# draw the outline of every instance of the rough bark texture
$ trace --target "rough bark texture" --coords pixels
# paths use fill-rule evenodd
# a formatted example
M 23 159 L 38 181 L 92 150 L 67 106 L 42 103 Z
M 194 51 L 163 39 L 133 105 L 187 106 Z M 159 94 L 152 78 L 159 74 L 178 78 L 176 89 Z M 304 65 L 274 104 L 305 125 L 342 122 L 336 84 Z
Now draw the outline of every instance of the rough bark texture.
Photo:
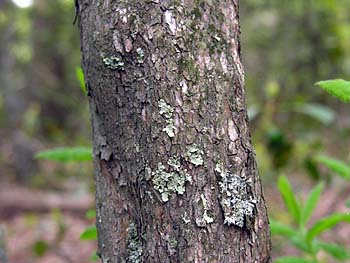
M 186 0 L 175 1 L 157 0 L 142 1 L 136 0 L 78 0 L 79 10 L 83 64 L 90 103 L 93 132 L 99 253 L 104 262 L 270 262 L 270 241 L 267 215 L 248 129 L 244 90 L 244 74 L 240 57 L 238 7 L 238 1 Z

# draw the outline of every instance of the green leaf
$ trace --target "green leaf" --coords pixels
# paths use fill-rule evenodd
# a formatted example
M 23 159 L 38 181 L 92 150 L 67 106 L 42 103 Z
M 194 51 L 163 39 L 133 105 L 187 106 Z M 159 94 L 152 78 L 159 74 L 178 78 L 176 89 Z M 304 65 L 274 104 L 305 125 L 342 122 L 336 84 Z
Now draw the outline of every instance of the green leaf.
M 95 219 L 96 217 L 96 211 L 95 209 L 91 209 L 87 211 L 85 215 L 86 218 L 89 219 Z
M 91 161 L 92 159 L 92 149 L 89 147 L 59 147 L 61 148 L 56 148 L 44 151 L 42 151 L 38 152 L 35 156 L 35 158 L 54 161 L 61 162 L 74 162 Z
M 312 245 L 307 243 L 304 237 L 299 234 L 298 232 L 298 234 L 291 238 L 290 240 L 293 245 L 300 250 L 310 254 L 312 254 Z
M 272 219 L 270 219 L 270 226 L 271 234 L 274 235 L 280 235 L 285 236 L 289 238 L 291 238 L 297 234 L 297 233 L 294 229 L 287 225 L 285 225 L 285 224 Z
M 325 231 L 332 228 L 337 224 L 343 221 L 346 222 L 350 223 L 350 214 L 333 214 L 333 215 L 326 217 L 323 218 L 316 222 L 308 231 L 306 235 L 306 239 L 309 244 L 316 236 Z
M 81 90 L 82 90 L 85 95 L 87 95 L 87 90 L 85 84 L 84 74 L 82 69 L 81 67 L 77 67 L 76 70 L 76 76 L 79 82 Z
M 345 260 L 349 258 L 349 256 L 347 250 L 342 246 L 337 245 L 337 244 L 321 242 L 317 242 L 316 247 L 317 245 L 317 249 L 321 249 L 333 257 L 340 260 Z
M 319 86 L 326 91 L 332 95 L 335 96 L 341 100 L 345 102 L 349 102 L 350 100 L 350 81 L 348 81 L 341 79 L 336 79 L 332 80 L 320 81 L 314 84 L 318 86 Z
M 318 263 L 314 260 L 304 258 L 288 256 L 284 256 L 286 257 L 281 257 L 275 260 L 274 262 L 277 263 Z
M 97 230 L 95 225 L 93 226 L 91 226 L 85 229 L 83 233 L 80 235 L 80 239 L 83 240 L 97 240 Z
M 278 235 L 284 236 L 288 238 L 294 246 L 303 251 L 309 253 L 310 249 L 308 245 L 305 241 L 304 239 L 298 231 L 285 224 L 272 219 L 270 219 L 270 227 L 271 233 L 273 236 Z
M 345 206 L 348 208 L 350 208 L 350 198 L 347 198 L 345 201 Z
M 301 225 L 304 226 L 305 226 L 311 215 L 319 200 L 320 195 L 324 187 L 324 185 L 323 183 L 319 183 L 318 185 L 314 187 L 308 196 L 308 197 L 304 206 L 301 213 Z
M 323 164 L 329 169 L 332 171 L 348 180 L 350 179 L 350 168 L 346 163 L 339 160 L 322 155 L 319 155 L 315 157 L 315 161 L 316 161 Z
M 335 118 L 335 112 L 331 109 L 328 107 L 319 104 L 305 103 L 298 103 L 293 107 L 296 112 L 304 114 L 326 125 L 331 123 Z
M 94 262 L 99 260 L 99 257 L 95 251 L 91 256 L 90 258 L 91 259 L 89 260 Z
M 48 243 L 47 242 L 43 240 L 39 240 L 34 243 L 32 248 L 35 255 L 35 256 L 39 257 L 43 257 L 46 254 L 50 247 Z
M 293 192 L 290 184 L 286 176 L 280 176 L 278 179 L 278 187 L 281 194 L 284 202 L 288 210 L 297 224 L 300 222 L 300 208 L 298 203 Z

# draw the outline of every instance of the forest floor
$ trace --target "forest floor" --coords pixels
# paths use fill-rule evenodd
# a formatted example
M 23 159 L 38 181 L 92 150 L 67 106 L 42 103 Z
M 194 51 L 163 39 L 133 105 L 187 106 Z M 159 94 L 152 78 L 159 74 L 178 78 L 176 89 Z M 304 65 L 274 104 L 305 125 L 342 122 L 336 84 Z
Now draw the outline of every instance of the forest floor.
M 87 194 L 78 196 L 65 192 L 46 192 L 13 185 L 2 185 L 0 187 L 0 224 L 6 227 L 6 249 L 9 262 L 14 263 L 74 263 L 91 262 L 91 256 L 96 250 L 96 242 L 79 240 L 81 233 L 95 222 L 85 217 L 85 212 L 93 206 L 93 196 Z M 334 187 L 323 192 L 320 202 L 310 222 L 335 212 L 349 212 L 349 208 L 345 207 L 345 201 L 349 196 L 349 191 L 340 190 L 335 192 Z M 264 190 L 266 200 L 271 217 L 289 217 L 284 208 L 279 194 L 275 187 L 268 186 Z M 325 239 L 350 246 L 349 225 L 341 224 L 333 230 L 323 235 Z M 273 258 L 284 255 L 298 255 L 298 252 L 283 239 L 274 239 L 273 246 Z

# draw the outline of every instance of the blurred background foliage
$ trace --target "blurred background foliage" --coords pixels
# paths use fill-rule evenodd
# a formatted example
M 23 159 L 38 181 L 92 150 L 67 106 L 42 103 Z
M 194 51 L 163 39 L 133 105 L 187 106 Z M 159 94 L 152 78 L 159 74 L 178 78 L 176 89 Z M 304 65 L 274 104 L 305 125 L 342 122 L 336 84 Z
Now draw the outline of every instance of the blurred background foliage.
M 348 105 L 341 103 L 312 85 L 319 80 L 339 78 L 350 79 L 350 0 L 245 0 L 240 3 L 242 55 L 245 67 L 247 101 L 253 139 L 270 214 L 288 221 L 287 215 L 281 212 L 281 200 L 277 199 L 276 184 L 277 176 L 283 173 L 288 176 L 297 192 L 306 193 L 316 181 L 323 180 L 328 183 L 326 187 L 337 186 L 340 192 L 345 189 L 344 183 L 335 181 L 331 173 L 315 161 L 314 156 L 324 153 L 349 162 L 350 124 Z M 92 165 L 88 163 L 73 163 L 61 164 L 34 159 L 35 152 L 56 147 L 80 146 L 89 148 L 91 135 L 87 99 L 81 87 L 79 32 L 74 22 L 74 0 L 35 0 L 28 8 L 20 8 L 10 0 L 0 0 L 0 185 L 21 185 L 31 189 L 91 194 L 92 184 Z M 49 247 L 41 238 L 33 244 L 36 256 L 42 256 Z

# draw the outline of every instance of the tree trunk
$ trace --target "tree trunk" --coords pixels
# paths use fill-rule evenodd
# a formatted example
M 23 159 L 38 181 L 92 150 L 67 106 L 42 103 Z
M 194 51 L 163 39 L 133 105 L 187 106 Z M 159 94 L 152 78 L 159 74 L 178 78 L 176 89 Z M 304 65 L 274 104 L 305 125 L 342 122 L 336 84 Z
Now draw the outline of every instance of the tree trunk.
M 270 262 L 270 240 L 267 214 L 249 133 L 244 91 L 244 74 L 240 57 L 238 7 L 238 1 L 186 0 L 177 1 L 165 0 L 122 0 L 116 1 L 78 0 L 79 10 L 83 64 L 88 92 L 93 130 L 98 240 L 98 253 L 104 262 Z

